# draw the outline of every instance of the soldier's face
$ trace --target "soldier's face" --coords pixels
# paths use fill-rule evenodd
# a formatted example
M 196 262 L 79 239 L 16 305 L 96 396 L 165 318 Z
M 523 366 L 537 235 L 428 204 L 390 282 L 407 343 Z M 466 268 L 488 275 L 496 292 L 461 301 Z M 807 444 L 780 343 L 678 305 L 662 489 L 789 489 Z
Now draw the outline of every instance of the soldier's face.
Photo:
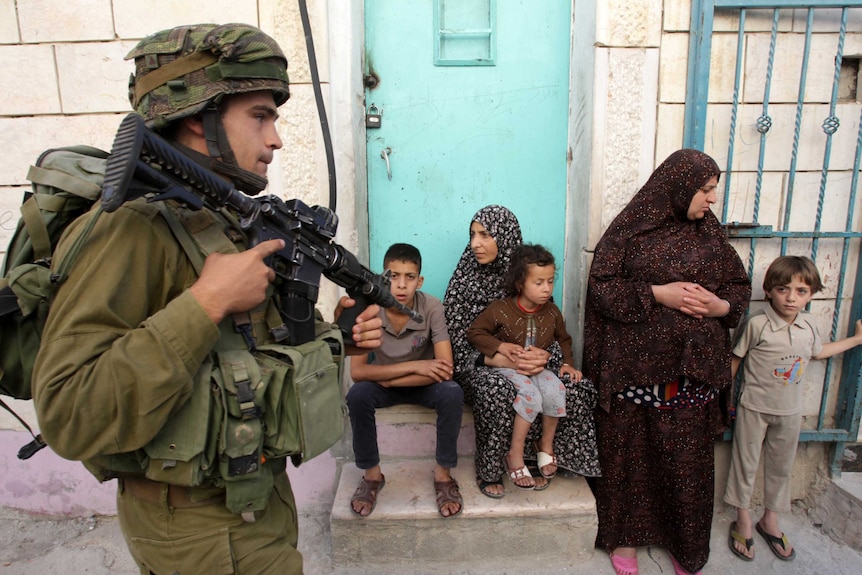
M 278 113 L 271 91 L 260 91 L 229 96 L 225 101 L 222 110 L 222 122 L 239 167 L 265 177 L 268 165 L 272 162 L 274 151 L 281 148 L 283 144 L 276 130 L 276 124 Z

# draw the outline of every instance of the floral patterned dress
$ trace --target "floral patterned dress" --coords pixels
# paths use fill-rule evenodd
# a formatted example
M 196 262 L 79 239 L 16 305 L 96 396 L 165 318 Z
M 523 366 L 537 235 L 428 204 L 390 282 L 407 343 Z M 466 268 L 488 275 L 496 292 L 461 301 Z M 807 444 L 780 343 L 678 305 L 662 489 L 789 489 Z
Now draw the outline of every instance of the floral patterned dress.
M 698 572 L 708 560 L 714 489 L 714 440 L 724 427 L 719 393 L 730 386 L 730 329 L 734 328 L 748 305 L 751 284 L 740 259 L 711 210 L 701 219 L 689 219 L 688 210 L 696 193 L 721 171 L 713 159 L 697 150 L 679 150 L 666 159 L 612 223 L 597 245 L 590 273 L 586 307 L 584 371 L 597 385 L 599 396 L 596 418 L 602 475 L 595 483 L 599 523 L 596 546 L 611 551 L 617 547 L 665 546 L 688 572 Z M 731 304 L 727 316 L 697 318 L 657 303 L 651 286 L 693 281 Z
M 504 467 L 503 460 L 509 449 L 515 414 L 513 406 L 516 392 L 512 382 L 502 374 L 488 367 L 475 365 L 479 354 L 466 339 L 466 331 L 478 315 L 493 301 L 505 297 L 501 278 L 508 267 L 512 250 L 523 242 L 520 227 L 515 215 L 505 207 L 493 205 L 480 209 L 471 221 L 480 222 L 497 243 L 498 255 L 493 262 L 482 265 L 478 263 L 468 243 L 458 263 L 447 288 L 444 303 L 455 363 L 455 379 L 464 389 L 466 402 L 472 406 L 476 433 L 476 470 L 479 481 L 494 482 L 501 480 Z M 567 382 L 566 417 L 560 420 L 555 436 L 554 447 L 559 467 L 589 477 L 599 476 L 599 469 L 593 411 L 597 394 L 591 382 L 585 379 L 580 382 Z M 527 438 L 525 458 L 535 460 L 536 456 L 532 445 L 541 435 L 541 418 L 536 419 Z M 549 362 L 548 369 L 558 370 L 563 360 L 558 345 Z

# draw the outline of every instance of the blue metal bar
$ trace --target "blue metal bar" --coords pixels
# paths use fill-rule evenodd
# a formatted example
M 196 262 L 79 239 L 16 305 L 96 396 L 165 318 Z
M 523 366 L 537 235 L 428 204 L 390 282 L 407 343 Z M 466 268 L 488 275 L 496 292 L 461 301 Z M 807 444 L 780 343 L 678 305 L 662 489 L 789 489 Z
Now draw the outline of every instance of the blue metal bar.
M 703 0 L 691 2 L 691 17 L 686 94 L 683 143 L 684 147 L 702 150 L 704 146 L 708 99 L 711 39 L 713 28 L 714 0 Z
M 774 68 L 775 52 L 780 11 L 775 9 L 773 15 L 773 20 L 764 90 L 761 116 L 757 119 L 757 129 L 760 134 L 758 162 L 753 213 L 753 221 L 758 222 L 762 187 L 766 141 L 766 136 L 773 122 L 768 114 L 772 77 Z M 749 262 L 749 268 L 748 273 L 751 278 L 754 274 L 756 243 L 756 239 L 752 238 L 750 243 Z
M 823 429 L 821 430 L 803 430 L 800 432 L 799 439 L 800 442 L 835 442 L 854 441 L 855 435 L 848 433 L 848 431 L 843 429 Z M 732 439 L 733 435 L 731 431 L 725 431 L 722 436 L 722 440 L 729 441 Z
M 855 441 L 858 436 L 862 414 L 862 350 L 858 346 L 844 353 L 844 360 L 842 366 L 841 385 L 839 389 L 835 415 L 835 425 L 848 430 L 848 438 L 844 441 Z M 862 317 L 862 282 L 857 281 L 851 305 L 849 333 L 855 332 L 854 319 Z M 844 442 L 840 440 L 834 447 L 831 469 L 833 476 L 840 476 Z M 857 261 L 857 270 L 862 269 L 862 251 Z M 857 162 L 859 150 L 857 146 Z
M 862 169 L 862 112 L 860 112 L 860 117 L 859 128 L 857 134 L 856 151 L 853 171 L 851 179 L 850 195 L 847 218 L 845 225 L 845 230 L 849 232 L 852 231 L 858 186 L 860 169 Z
M 851 437 L 855 439 L 858 435 L 862 416 L 862 348 L 856 347 L 844 353 L 841 379 L 843 384 L 839 392 L 835 416 L 835 423 L 843 428 L 848 430 Z M 848 331 L 851 334 L 855 332 L 855 320 L 862 318 L 862 282 L 857 280 L 851 301 Z M 860 250 L 857 260 L 857 270 L 862 269 L 862 250 Z
M 827 138 L 824 153 L 824 157 L 821 172 L 821 177 L 815 224 L 815 232 L 820 230 L 822 211 L 828 174 L 828 168 L 830 160 L 833 134 L 838 130 L 840 122 L 835 113 L 838 96 L 840 72 L 845 38 L 846 36 L 847 8 L 842 9 L 842 15 L 839 33 L 839 37 L 834 70 L 832 92 L 830 104 L 830 114 L 824 121 L 822 126 Z M 819 243 L 815 237 L 812 247 L 812 253 L 811 257 L 815 262 Z
M 835 425 L 848 429 L 849 439 L 858 437 L 860 421 L 860 408 L 862 408 L 862 400 L 858 391 L 862 382 L 862 352 L 856 349 L 845 352 L 835 414 Z M 855 209 L 860 167 L 862 163 L 862 116 L 857 133 L 856 151 L 850 189 L 850 195 L 845 230 L 852 230 Z M 848 335 L 855 332 L 854 319 L 862 315 L 862 288 L 858 284 L 851 303 L 851 308 Z M 844 288 L 845 274 L 850 245 L 849 238 L 843 241 L 842 265 L 836 290 L 838 305 L 840 303 Z M 830 469 L 834 478 L 841 475 L 844 445 L 844 441 L 838 441 L 834 447 Z
M 849 435 L 847 431 L 842 429 L 821 429 L 816 431 L 810 430 L 805 430 L 800 433 L 800 441 L 805 442 L 825 442 L 854 440 Z
M 820 231 L 822 211 L 828 175 L 828 168 L 830 160 L 833 135 L 840 125 L 835 113 L 838 95 L 840 72 L 844 46 L 848 8 L 843 7 L 836 58 L 830 107 L 830 115 L 824 122 L 823 128 L 827 135 L 822 171 L 815 224 L 815 231 Z M 826 416 L 826 400 L 828 395 L 830 379 L 834 364 L 833 359 L 828 358 L 824 378 L 824 383 L 821 394 L 821 403 L 818 421 L 818 429 L 823 427 Z M 836 294 L 835 307 L 833 313 L 831 335 L 831 341 L 836 338 L 841 302 L 841 291 Z M 815 259 L 820 239 L 815 237 L 812 242 L 812 259 Z
M 799 432 L 799 441 L 803 443 L 810 442 L 821 442 L 823 443 L 855 441 L 856 435 L 849 433 L 844 429 L 822 429 L 817 431 L 811 430 L 803 430 Z M 721 437 L 722 441 L 730 441 L 733 437 L 733 433 L 729 431 L 725 431 Z M 836 475 L 835 469 L 832 470 L 833 476 Z M 841 458 L 839 454 L 839 463 Z M 841 466 L 839 465 L 839 471 Z
M 781 1 L 773 0 L 714 0 L 713 5 L 717 8 L 754 8 L 758 9 L 769 8 L 833 8 L 856 7 L 862 7 L 862 0 L 846 0 L 842 2 L 836 2 L 809 0 L 785 0 Z
M 739 96 L 742 73 L 742 69 L 744 38 L 745 22 L 746 12 L 744 8 L 740 11 L 735 71 L 734 85 L 729 140 L 729 145 L 727 162 L 725 171 L 724 198 L 721 221 L 726 223 L 729 209 L 730 187 L 731 181 L 734 150 L 736 127 L 739 103 Z
M 830 238 L 843 239 L 858 238 L 862 237 L 862 232 L 805 232 L 783 231 L 775 230 L 770 226 L 749 225 L 739 228 L 733 227 L 733 224 L 726 224 L 726 232 L 729 238 L 780 238 L 795 239 Z
M 799 141 L 801 130 L 803 107 L 812 33 L 814 11 L 809 7 L 807 15 L 807 22 L 803 56 L 801 68 L 794 128 L 792 155 L 790 167 L 787 194 L 785 200 L 783 230 L 789 229 L 792 202 L 797 166 Z M 787 240 L 783 239 L 781 245 L 781 255 L 786 255 Z

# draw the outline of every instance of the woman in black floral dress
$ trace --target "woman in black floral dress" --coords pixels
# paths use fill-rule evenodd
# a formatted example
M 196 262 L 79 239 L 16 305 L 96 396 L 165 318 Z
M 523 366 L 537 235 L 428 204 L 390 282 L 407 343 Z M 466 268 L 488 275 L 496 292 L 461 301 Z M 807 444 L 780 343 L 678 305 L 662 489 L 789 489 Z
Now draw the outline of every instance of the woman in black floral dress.
M 734 328 L 748 305 L 751 284 L 740 259 L 709 207 L 715 202 L 720 169 L 714 160 L 698 150 L 685 149 L 675 152 L 658 167 L 647 182 L 611 224 L 597 245 L 590 272 L 586 309 L 584 372 L 596 382 L 599 394 L 596 415 L 602 476 L 594 482 L 599 522 L 596 546 L 608 550 L 617 575 L 637 574 L 636 546 L 656 545 L 667 548 L 677 574 L 698 572 L 708 560 L 714 496 L 714 439 L 725 427 L 718 393 L 730 386 L 730 329 Z
M 513 248 L 523 242 L 517 217 L 505 207 L 492 205 L 479 210 L 471 221 L 470 240 L 457 265 L 446 291 L 444 303 L 455 363 L 455 379 L 464 389 L 465 399 L 473 408 L 476 437 L 476 471 L 480 489 L 486 496 L 498 498 L 503 496 L 503 459 L 509 448 L 514 418 L 513 404 L 516 394 L 513 384 L 507 378 L 485 366 L 479 354 L 466 340 L 466 330 L 491 301 L 505 297 L 502 281 Z M 588 380 L 577 382 L 566 380 L 567 392 L 566 418 L 561 419 L 555 436 L 554 447 L 558 467 L 590 477 L 599 475 L 596 439 L 592 410 L 596 400 L 595 390 Z M 559 350 L 549 358 L 547 352 L 537 349 L 534 357 L 524 359 L 538 366 L 557 370 L 562 359 Z M 533 444 L 542 434 L 538 417 L 528 436 L 525 458 L 536 460 Z M 540 476 L 536 478 L 536 486 L 544 485 L 544 479 Z

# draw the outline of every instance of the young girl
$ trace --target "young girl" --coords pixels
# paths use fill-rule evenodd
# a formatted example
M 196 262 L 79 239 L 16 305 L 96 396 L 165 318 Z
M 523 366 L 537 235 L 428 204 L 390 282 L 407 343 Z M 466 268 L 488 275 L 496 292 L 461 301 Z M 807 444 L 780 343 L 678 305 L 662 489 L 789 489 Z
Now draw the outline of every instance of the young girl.
M 515 370 L 514 363 L 519 354 L 532 347 L 547 349 L 557 340 L 561 348 L 564 362 L 558 374 L 579 381 L 583 373 L 573 368 L 572 338 L 566 331 L 564 319 L 558 307 L 550 300 L 554 284 L 555 264 L 552 254 L 542 246 L 526 244 L 518 247 L 513 251 L 510 266 L 504 279 L 504 286 L 510 297 L 492 302 L 476 319 L 467 331 L 467 339 L 484 356 L 484 364 L 498 369 L 513 383 L 518 393 L 513 404 L 516 412 L 510 448 L 505 458 L 505 463 L 509 477 L 516 487 L 527 490 L 536 489 L 537 485 L 523 461 L 524 445 L 530 427 L 538 414 L 542 413 L 542 435 L 536 447 L 539 471 L 547 479 L 553 478 L 557 470 L 557 461 L 553 451 L 553 442 L 558 420 L 566 415 L 565 386 L 556 375 L 546 369 L 528 375 Z

